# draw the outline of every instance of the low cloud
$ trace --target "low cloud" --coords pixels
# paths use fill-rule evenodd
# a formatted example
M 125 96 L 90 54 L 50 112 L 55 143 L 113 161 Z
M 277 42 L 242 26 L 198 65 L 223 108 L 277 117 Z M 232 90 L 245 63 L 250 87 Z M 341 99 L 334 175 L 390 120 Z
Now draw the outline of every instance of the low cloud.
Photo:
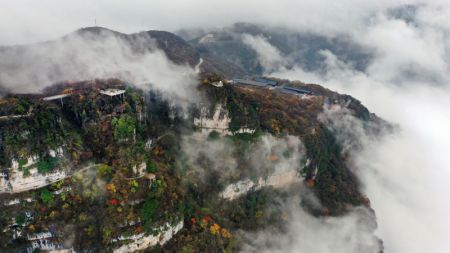
M 379 253 L 383 247 L 381 240 L 376 236 L 377 223 L 375 215 L 372 210 L 362 207 L 356 207 L 344 216 L 334 217 L 317 217 L 313 216 L 303 209 L 300 203 L 302 199 L 315 203 L 320 206 L 320 203 L 308 188 L 303 185 L 295 192 L 291 192 L 292 196 L 285 201 L 282 208 L 288 216 L 285 226 L 282 230 L 271 228 L 252 233 L 248 232 L 241 232 L 245 241 L 241 253 L 252 252 L 294 252 L 305 253 L 309 252 L 326 253 L 330 252 L 341 253 L 352 253 L 367 252 Z M 348 109 L 336 106 L 326 110 L 319 116 L 319 120 L 328 126 L 333 132 L 343 147 L 343 152 L 358 156 L 355 152 L 360 150 L 373 140 L 375 136 L 371 135 L 373 126 L 366 124 L 354 117 Z M 294 169 L 299 168 L 298 158 L 296 163 L 289 159 L 285 166 L 278 167 Z M 275 142 L 269 137 L 260 143 L 261 147 L 273 147 Z M 259 161 L 264 161 L 258 156 L 257 148 L 252 154 Z M 304 157 L 303 148 L 298 153 L 297 158 Z M 291 141 L 300 143 L 297 137 L 289 137 Z M 272 148 L 263 148 L 264 152 L 271 152 Z M 357 166 L 352 168 L 356 169 L 361 167 Z
M 367 71 L 368 74 L 382 82 L 409 82 L 426 81 L 442 83 L 448 70 L 447 45 L 448 39 L 442 36 L 443 34 L 439 31 L 430 27 L 417 27 L 403 20 L 389 18 L 382 14 L 375 18 L 373 25 L 368 28 L 365 34 L 359 38 L 360 42 L 365 45 L 372 48 L 375 52 L 376 61 L 373 61 Z
M 198 28 L 212 29 L 243 21 L 274 26 L 283 26 L 295 30 L 310 31 L 327 35 L 359 30 L 365 28 L 365 22 L 377 12 L 407 4 L 416 4 L 422 2 L 445 3 L 445 0 L 413 0 L 399 1 L 383 0 L 371 1 L 343 0 L 338 3 L 327 0 L 318 0 L 313 2 L 304 0 L 248 0 L 244 2 L 235 0 L 223 1 L 197 0 L 188 1 L 182 0 L 174 0 L 169 3 L 165 1 L 157 0 L 153 1 L 131 0 L 125 5 L 119 0 L 78 1 L 70 0 L 62 2 L 58 0 L 42 0 L 38 2 L 33 0 L 26 0 L 18 1 L 6 0 L 0 2 L 0 29 L 2 33 L 0 44 L 9 44 L 35 42 L 50 39 L 54 39 L 80 27 L 99 25 L 128 33 L 151 29 L 158 29 L 172 31 L 184 28 Z M 214 18 L 204 18 L 210 15 Z
M 88 166 L 81 170 L 73 174 L 73 179 L 77 182 L 84 197 L 95 198 L 103 198 L 106 194 L 106 182 L 97 175 L 96 166 L 92 165 L 88 165 Z
M 376 227 L 374 214 L 370 211 L 364 208 L 357 208 L 343 217 L 313 217 L 300 207 L 297 199 L 291 199 L 285 207 L 288 211 L 287 225 L 283 232 L 269 229 L 254 233 L 244 233 L 244 237 L 248 242 L 243 247 L 241 252 L 245 253 L 250 252 L 279 253 L 277 252 L 300 253 L 307 253 L 311 252 L 322 253 L 358 253 L 362 252 L 371 253 L 380 253 L 382 246 L 379 240 L 373 233 Z
M 268 40 L 262 36 L 255 36 L 248 34 L 243 34 L 242 39 L 243 43 L 249 46 L 256 52 L 258 61 L 264 69 L 265 72 L 268 73 L 272 72 L 281 68 L 283 68 L 287 65 L 287 61 L 285 57 L 283 57 L 281 53 L 277 48 L 270 44 Z
M 363 183 L 364 187 L 363 191 L 368 195 L 377 216 L 379 227 L 377 234 L 383 239 L 388 252 L 448 252 L 449 246 L 446 237 L 450 231 L 450 224 L 447 218 L 447 214 L 450 210 L 450 204 L 446 201 L 449 188 L 446 182 L 450 178 L 449 161 L 445 154 L 448 149 L 450 142 L 449 137 L 445 132 L 450 125 L 450 115 L 448 110 L 450 94 L 441 89 L 430 88 L 426 91 L 416 90 L 409 90 L 400 95 L 396 91 L 372 92 L 371 96 L 384 101 L 400 126 L 400 131 L 375 138 L 362 129 L 362 123 L 358 120 L 349 115 L 342 117 L 329 117 L 329 126 L 345 144 L 350 139 L 349 135 L 355 136 L 362 144 L 360 149 L 349 149 L 351 160 L 350 164 Z M 383 114 L 388 115 L 382 108 L 377 107 Z M 407 106 L 408 112 L 403 111 Z
M 140 34 L 132 39 L 126 39 L 107 30 L 101 30 L 98 35 L 93 32 L 81 32 L 73 33 L 60 40 L 23 47 L 11 47 L 0 51 L 0 85 L 7 88 L 13 92 L 39 92 L 43 88 L 56 82 L 69 80 L 70 81 L 89 80 L 97 78 L 118 78 L 145 90 L 154 89 L 160 90 L 163 94 L 170 98 L 174 98 L 179 102 L 192 102 L 198 99 L 195 88 L 197 83 L 197 71 L 188 65 L 176 65 L 168 59 L 164 52 L 157 48 L 153 39 L 144 33 Z
M 277 209 L 282 210 L 286 218 L 286 222 L 282 230 L 270 228 L 255 232 L 239 231 L 239 237 L 243 239 L 240 252 L 302 252 L 306 253 L 311 252 L 326 253 L 330 252 L 343 253 L 379 253 L 382 248 L 382 244 L 374 232 L 377 226 L 375 217 L 373 212 L 363 207 L 358 207 L 341 217 L 314 217 L 302 208 L 300 203 L 303 198 L 320 205 L 318 201 L 307 187 L 301 183 L 295 188 L 289 188 L 289 184 L 273 186 L 279 189 L 291 189 L 290 196 L 286 201 L 282 201 L 282 207 L 277 205 Z M 242 160 L 237 158 L 236 149 L 229 139 L 223 138 L 212 141 L 205 141 L 206 135 L 195 134 L 184 138 L 182 149 L 188 158 L 188 164 L 197 172 L 207 173 L 213 171 L 222 177 L 223 184 L 235 175 L 243 172 L 238 169 L 240 163 L 244 163 L 251 171 L 252 177 L 269 177 L 274 174 L 281 174 L 287 171 L 298 171 L 303 167 L 301 160 L 306 157 L 304 147 L 298 137 L 290 136 L 279 138 L 269 135 L 262 136 L 260 140 L 251 145 L 247 153 Z
M 196 175 L 201 181 L 206 182 L 209 174 L 213 173 L 218 177 L 218 181 L 223 181 L 232 177 L 237 171 L 238 162 L 235 157 L 236 155 L 236 150 L 231 140 L 225 138 L 221 138 L 217 140 L 207 140 L 208 136 L 202 133 L 195 133 L 192 135 L 183 137 L 181 143 L 181 149 L 186 160 L 186 164 L 188 165 L 190 170 L 189 173 L 195 173 Z
M 282 173 L 295 172 L 288 175 L 294 175 L 302 169 L 302 159 L 305 158 L 305 149 L 299 138 L 292 136 L 287 136 L 283 138 L 279 138 L 269 135 L 265 135 L 246 149 L 245 154 L 241 153 L 230 138 L 225 137 L 215 140 L 207 140 L 207 135 L 200 133 L 195 133 L 192 135 L 183 137 L 181 146 L 191 173 L 196 173 L 199 178 L 205 181 L 212 172 L 218 179 L 218 181 L 224 184 L 232 183 L 239 180 L 246 179 L 251 179 L 256 182 L 260 179 L 266 179 L 273 175 L 284 175 Z M 268 182 L 275 185 L 278 182 Z M 299 180 L 292 180 L 292 182 L 298 182 Z M 278 181 L 277 177 L 272 180 Z M 291 180 L 285 180 L 287 183 Z
M 450 223 L 448 217 L 450 210 L 447 194 L 450 190 L 448 183 L 450 176 L 450 161 L 447 156 L 447 150 L 450 150 L 450 135 L 447 131 L 450 127 L 450 80 L 448 59 L 449 49 L 445 43 L 448 39 L 448 27 L 443 24 L 438 26 L 432 18 L 424 22 L 423 18 L 433 14 L 440 18 L 449 8 L 437 10 L 428 6 L 419 8 L 414 19 L 415 25 L 391 18 L 377 18 L 360 36 L 360 40 L 374 48 L 377 53 L 366 71 L 358 71 L 350 64 L 343 61 L 328 51 L 322 51 L 324 58 L 324 65 L 321 73 L 304 71 L 299 67 L 289 70 L 283 70 L 273 75 L 288 78 L 316 82 L 343 93 L 347 93 L 357 98 L 373 112 L 379 116 L 399 126 L 399 131 L 380 137 L 374 138 L 361 129 L 361 124 L 347 120 L 349 116 L 335 118 L 335 122 L 329 122 L 328 127 L 341 130 L 335 132 L 341 140 L 349 140 L 348 132 L 356 136 L 363 145 L 358 149 L 353 149 L 351 145 L 344 145 L 351 154 L 351 165 L 363 184 L 363 191 L 370 199 L 377 216 L 379 226 L 376 232 L 384 242 L 386 252 L 449 252 L 450 244 L 446 238 L 450 231 Z
M 306 154 L 304 146 L 298 137 L 293 136 L 289 136 L 278 138 L 268 134 L 262 136 L 260 140 L 254 144 L 248 152 L 248 157 L 246 158 L 249 162 L 250 167 L 256 172 L 254 176 L 267 177 L 274 174 L 282 174 L 289 171 L 295 171 L 299 172 L 302 168 L 302 159 L 304 159 Z

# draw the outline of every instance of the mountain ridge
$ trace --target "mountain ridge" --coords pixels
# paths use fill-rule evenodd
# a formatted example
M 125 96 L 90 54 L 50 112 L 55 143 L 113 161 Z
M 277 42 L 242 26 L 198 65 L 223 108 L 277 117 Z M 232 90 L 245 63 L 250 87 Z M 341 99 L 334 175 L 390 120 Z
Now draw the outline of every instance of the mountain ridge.
M 358 100 L 348 95 L 340 94 L 319 85 L 261 76 L 238 79 L 236 71 L 221 71 L 221 64 L 207 58 L 208 52 L 200 53 L 180 37 L 164 31 L 148 31 L 127 35 L 103 28 L 93 27 L 78 30 L 55 42 L 45 42 L 47 47 L 79 38 L 97 40 L 103 36 L 122 39 L 133 51 L 152 50 L 155 45 L 174 63 L 195 66 L 203 59 L 198 79 L 192 88 L 202 99 L 185 106 L 177 103 L 177 97 L 164 96 L 164 91 L 115 78 L 62 81 L 47 85 L 40 93 L 22 94 L 9 93 L 0 100 L 0 199 L 5 209 L 0 216 L 0 249 L 9 252 L 24 252 L 47 248 L 79 251 L 108 252 L 133 252 L 139 250 L 174 252 L 182 251 L 191 252 L 240 251 L 248 243 L 244 233 L 253 233 L 269 229 L 281 234 L 294 216 L 287 207 L 293 199 L 299 202 L 298 207 L 313 218 L 341 217 L 357 211 L 370 241 L 358 242 L 357 247 L 365 248 L 370 243 L 377 245 L 373 252 L 382 252 L 382 242 L 375 236 L 376 220 L 368 198 L 360 191 L 360 182 L 348 164 L 350 155 L 344 147 L 338 129 L 334 129 L 331 121 L 350 118 L 374 137 L 389 130 L 389 124 L 372 113 Z M 359 136 L 345 135 L 346 141 L 357 147 Z

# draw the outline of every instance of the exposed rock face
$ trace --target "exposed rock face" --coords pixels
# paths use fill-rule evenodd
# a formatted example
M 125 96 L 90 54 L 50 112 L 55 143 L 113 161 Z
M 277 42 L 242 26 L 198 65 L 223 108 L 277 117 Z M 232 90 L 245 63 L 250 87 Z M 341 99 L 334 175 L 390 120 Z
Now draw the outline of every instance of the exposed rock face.
M 220 194 L 221 197 L 229 200 L 233 200 L 246 194 L 250 191 L 255 191 L 259 190 L 264 187 L 284 188 L 297 183 L 297 184 L 302 182 L 302 180 L 299 176 L 297 171 L 293 170 L 287 170 L 283 172 L 278 172 L 271 175 L 267 179 L 259 178 L 256 183 L 249 179 L 243 180 L 232 184 L 227 186 Z
M 166 243 L 176 234 L 183 228 L 185 222 L 181 221 L 176 224 L 177 225 L 171 226 L 170 224 L 166 224 L 160 229 L 163 231 L 156 235 L 151 235 L 147 236 L 143 233 L 127 237 L 122 236 L 114 240 L 118 241 L 127 240 L 131 240 L 131 243 L 123 245 L 119 248 L 116 249 L 112 252 L 117 253 L 130 253 L 149 248 L 158 244 L 162 246 Z
M 201 110 L 201 114 L 200 118 L 195 118 L 194 121 L 194 125 L 202 129 L 210 130 L 214 130 L 223 133 L 227 133 L 229 128 L 229 124 L 231 120 L 228 114 L 228 111 L 224 109 L 222 105 L 220 104 L 218 105 L 217 105 L 215 109 L 212 118 L 208 117 L 208 112 L 207 108 L 202 108 Z
M 216 107 L 212 117 L 209 117 L 209 113 L 206 107 L 201 108 L 201 116 L 198 118 L 194 118 L 194 125 L 199 128 L 200 128 L 202 132 L 208 134 L 214 131 L 218 132 L 223 135 L 229 135 L 242 133 L 246 133 L 253 134 L 256 130 L 245 127 L 240 128 L 237 130 L 231 131 L 229 126 L 231 119 L 228 112 L 223 105 L 219 104 Z
M 40 173 L 34 168 L 29 171 L 29 175 L 25 176 L 23 172 L 20 172 L 16 170 L 12 171 L 12 175 L 9 181 L 10 187 L 10 191 L 5 192 L 17 193 L 41 188 L 47 185 L 49 185 L 55 182 L 62 180 L 68 176 L 64 171 L 55 171 L 44 175 Z
M 49 173 L 40 173 L 36 167 L 39 161 L 39 157 L 37 155 L 33 155 L 26 158 L 24 164 L 20 164 L 17 160 L 13 159 L 11 162 L 11 168 L 6 169 L 6 173 L 4 173 L 0 180 L 0 193 L 17 193 L 31 190 L 41 188 L 45 186 L 64 179 L 68 176 L 65 171 L 61 169 L 53 171 Z M 51 149 L 47 152 L 51 158 L 63 157 L 64 155 L 62 147 L 60 147 L 55 150 Z

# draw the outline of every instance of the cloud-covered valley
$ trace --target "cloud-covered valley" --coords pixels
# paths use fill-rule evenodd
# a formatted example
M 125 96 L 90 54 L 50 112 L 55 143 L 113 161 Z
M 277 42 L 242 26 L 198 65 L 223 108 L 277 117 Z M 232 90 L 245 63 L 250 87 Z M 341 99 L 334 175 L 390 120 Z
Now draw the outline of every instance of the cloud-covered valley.
M 448 18 L 450 11 L 449 1 L 358 1 L 352 0 L 336 1 L 221 1 L 172 1 L 170 5 L 160 1 L 138 1 L 119 7 L 118 1 L 98 1 L 94 3 L 72 1 L 68 4 L 52 0 L 38 1 L 1 1 L 0 6 L 0 30 L 3 34 L 0 43 L 4 45 L 32 42 L 56 38 L 80 27 L 92 25 L 94 18 L 102 25 L 125 32 L 133 32 L 155 28 L 175 31 L 187 28 L 200 28 L 208 31 L 240 21 L 252 22 L 269 27 L 282 27 L 294 33 L 310 32 L 332 39 L 343 35 L 370 53 L 366 68 L 357 68 L 353 62 L 340 58 L 328 48 L 321 48 L 317 53 L 322 59 L 320 69 L 312 72 L 292 62 L 264 37 L 246 35 L 242 41 L 254 50 L 267 75 L 323 85 L 338 92 L 352 95 L 380 117 L 398 126 L 397 131 L 386 133 L 383 137 L 375 138 L 366 131 L 359 121 L 341 111 L 346 117 L 338 117 L 330 112 L 323 116 L 331 130 L 339 128 L 339 134 L 356 137 L 361 142 L 356 150 L 350 144 L 346 150 L 351 156 L 350 165 L 362 183 L 362 191 L 369 197 L 377 219 L 377 225 L 365 220 L 371 213 L 365 209 L 357 209 L 342 217 L 319 219 L 308 214 L 298 206 L 297 199 L 286 205 L 292 219 L 283 234 L 270 231 L 246 234 L 251 242 L 243 248 L 244 252 L 334 252 L 341 253 L 378 252 L 380 247 L 372 231 L 382 240 L 385 252 L 390 253 L 445 253 L 450 251 L 450 217 L 450 202 L 448 198 L 450 174 L 450 161 L 447 154 L 450 148 L 450 22 Z M 0 85 L 12 91 L 37 91 L 54 81 L 108 77 L 117 77 L 134 83 L 151 84 L 170 95 L 186 100 L 197 99 L 191 88 L 196 84 L 196 70 L 189 66 L 175 65 L 160 51 L 154 48 L 143 55 L 136 55 L 117 38 L 107 36 L 100 42 L 71 38 L 68 44 L 32 51 L 29 57 L 17 63 L 15 52 L 9 52 L 0 59 L 0 65 L 5 66 L 0 73 Z M 215 157 L 216 153 L 231 154 L 226 142 L 212 147 L 199 145 L 197 150 Z M 235 161 L 219 161 L 221 165 L 236 169 Z M 70 14 L 68 10 L 85 14 L 78 16 Z M 103 57 L 105 51 L 109 52 L 108 57 Z M 47 29 L 51 24 L 55 24 L 53 29 Z M 36 58 L 45 59 L 37 63 Z
M 272 75 L 325 84 L 332 89 L 355 96 L 373 111 L 383 118 L 399 126 L 399 131 L 378 140 L 360 136 L 365 141 L 363 150 L 355 151 L 353 165 L 364 185 L 364 191 L 370 199 L 377 216 L 379 226 L 377 233 L 384 242 L 386 252 L 447 252 L 450 248 L 447 237 L 450 233 L 450 222 L 446 214 L 450 211 L 450 205 L 446 196 L 450 189 L 447 182 L 450 177 L 450 161 L 445 154 L 450 147 L 450 135 L 448 131 L 450 124 L 450 95 L 448 30 L 444 23 L 436 25 L 431 17 L 441 17 L 448 9 L 438 10 L 430 6 L 419 7 L 413 18 L 415 23 L 409 23 L 403 20 L 381 15 L 356 39 L 375 50 L 376 54 L 366 71 L 362 72 L 354 69 L 351 64 L 342 61 L 327 50 L 321 52 L 324 58 L 323 73 L 315 73 L 296 68 L 275 73 Z M 358 133 L 357 121 L 346 125 L 353 134 Z

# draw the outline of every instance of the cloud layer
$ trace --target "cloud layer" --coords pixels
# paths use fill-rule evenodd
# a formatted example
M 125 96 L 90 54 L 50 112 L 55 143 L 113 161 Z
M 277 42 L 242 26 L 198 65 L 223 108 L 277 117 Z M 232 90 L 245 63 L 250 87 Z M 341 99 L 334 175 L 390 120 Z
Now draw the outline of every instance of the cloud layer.
M 430 5 L 418 7 L 410 22 L 380 13 L 373 19 L 371 24 L 354 39 L 372 48 L 377 53 L 365 72 L 355 70 L 351 64 L 344 62 L 325 49 L 321 52 L 324 58 L 324 65 L 321 73 L 308 72 L 298 68 L 284 70 L 273 75 L 325 84 L 329 88 L 350 94 L 361 100 L 371 111 L 388 120 L 399 125 L 401 131 L 381 139 L 373 139 L 359 131 L 356 122 L 346 124 L 341 121 L 337 125 L 360 137 L 364 144 L 363 150 L 353 152 L 353 165 L 364 185 L 363 191 L 368 195 L 376 212 L 379 226 L 377 233 L 384 241 L 387 252 L 449 252 L 450 244 L 446 238 L 450 233 L 450 220 L 447 215 L 450 210 L 450 202 L 446 199 L 450 188 L 447 182 L 450 178 L 450 162 L 446 154 L 450 147 L 450 135 L 447 131 L 450 127 L 450 84 L 448 34 L 448 22 L 436 23 L 449 9 L 437 9 Z
M 177 98 L 181 102 L 192 102 L 198 99 L 195 89 L 197 82 L 197 73 L 195 69 L 187 65 L 176 65 L 168 59 L 164 52 L 157 48 L 153 39 L 146 34 L 140 34 L 131 41 L 116 35 L 108 30 L 101 30 L 99 34 L 87 32 L 81 32 L 73 33 L 59 40 L 46 43 L 35 44 L 27 47 L 13 47 L 6 50 L 0 51 L 0 85 L 14 92 L 39 92 L 45 87 L 59 81 L 72 81 L 89 80 L 97 78 L 118 78 L 146 90 L 153 88 L 162 91 L 165 96 Z
M 197 0 L 186 1 L 182 0 L 174 0 L 170 2 L 159 0 L 152 1 L 138 0 L 128 1 L 125 6 L 122 1 L 117 0 L 79 1 L 71 0 L 62 2 L 57 0 L 44 0 L 40 1 L 26 0 L 20 1 L 6 0 L 0 2 L 0 29 L 2 33 L 0 44 L 11 44 L 33 42 L 56 38 L 82 27 L 98 25 L 128 33 L 151 29 L 157 29 L 173 31 L 183 28 L 212 28 L 225 26 L 240 21 L 264 24 L 318 32 L 327 34 L 352 31 L 365 28 L 365 24 L 376 12 L 407 4 L 425 3 L 430 1 L 408 0 L 395 2 L 387 0 L 369 1 L 345 0 L 338 2 L 326 0 L 313 1 L 273 0 L 221 1 Z M 431 2 L 445 4 L 444 0 L 434 0 Z M 438 23 L 438 17 L 434 16 L 434 21 Z
M 378 240 L 373 234 L 375 226 L 373 214 L 367 210 L 363 208 L 356 209 L 344 217 L 336 218 L 335 217 L 323 219 L 312 216 L 299 207 L 298 203 L 292 201 L 291 206 L 286 208 L 289 210 L 289 224 L 286 229 L 286 233 L 280 233 L 276 231 L 267 230 L 253 234 L 248 234 L 246 239 L 250 242 L 243 247 L 242 252 L 246 253 L 249 252 L 280 253 L 284 252 L 291 253 L 308 253 L 312 252 L 321 253 L 337 252 L 348 253 L 380 253 L 381 246 Z
M 243 43 L 249 46 L 256 52 L 258 60 L 261 65 L 264 69 L 265 72 L 271 72 L 275 70 L 278 70 L 282 68 L 287 64 L 287 60 L 283 57 L 280 51 L 275 47 L 270 44 L 267 39 L 262 36 L 255 36 L 247 34 L 243 34 L 242 39 Z
M 264 135 L 256 142 L 251 144 L 246 151 L 242 155 L 243 150 L 238 150 L 233 142 L 230 138 L 223 137 L 216 140 L 208 140 L 208 136 L 203 133 L 195 133 L 192 135 L 184 136 L 182 140 L 181 145 L 186 162 L 190 169 L 190 173 L 196 173 L 201 180 L 206 180 L 209 173 L 221 178 L 216 179 L 221 183 L 228 183 L 243 179 L 251 179 L 256 182 L 260 179 L 266 179 L 273 175 L 281 175 L 289 171 L 299 172 L 301 168 L 301 161 L 305 156 L 305 152 L 303 144 L 298 137 L 290 136 L 279 138 L 269 135 Z
M 352 164 L 364 184 L 364 191 L 370 198 L 378 219 L 377 233 L 384 241 L 386 252 L 398 253 L 449 252 L 450 206 L 447 195 L 450 190 L 450 162 L 447 154 L 450 149 L 450 73 L 449 69 L 450 49 L 450 4 L 443 0 L 422 1 L 416 0 L 394 1 L 361 1 L 351 0 L 337 1 L 250 0 L 245 2 L 200 0 L 192 1 L 176 0 L 169 2 L 135 0 L 124 5 L 117 1 L 60 1 L 54 0 L 32 1 L 7 1 L 0 1 L 0 44 L 24 43 L 56 38 L 80 27 L 94 25 L 94 18 L 101 25 L 124 32 L 132 32 L 156 28 L 174 31 L 181 28 L 200 27 L 208 29 L 241 21 L 252 22 L 273 26 L 281 26 L 298 31 L 309 31 L 332 37 L 343 34 L 372 51 L 374 56 L 365 71 L 358 71 L 348 62 L 343 61 L 324 48 L 320 53 L 323 57 L 323 67 L 320 72 L 308 72 L 299 67 L 287 70 L 270 71 L 275 76 L 324 84 L 328 87 L 355 96 L 372 111 L 391 122 L 398 123 L 401 129 L 399 133 L 375 140 L 360 132 L 364 148 L 354 153 Z M 342 242 L 354 240 L 360 230 L 354 214 L 329 221 L 320 221 L 300 212 L 295 213 L 287 234 L 276 237 L 281 243 L 271 248 L 262 248 L 261 251 L 311 252 L 313 244 L 322 247 L 322 252 L 361 252 Z M 159 52 L 153 52 L 149 58 L 138 59 L 139 65 L 113 64 L 134 57 L 121 49 L 121 44 L 107 43 L 115 53 L 110 62 L 88 54 L 87 60 L 98 60 L 101 64 L 88 69 L 86 77 L 104 71 L 103 67 L 113 63 L 107 70 L 136 69 L 145 74 L 138 79 L 156 83 L 175 82 L 170 78 L 173 73 L 192 73 L 190 69 L 172 66 Z M 273 52 L 263 39 L 253 38 L 251 42 L 264 52 Z M 389 10 L 410 4 L 413 8 L 405 14 L 404 8 L 395 13 Z M 332 236 L 338 243 L 325 244 L 323 237 Z M 161 80 L 147 79 L 146 73 L 152 69 L 150 79 L 157 75 Z M 358 123 L 337 125 L 351 129 Z M 2 78 L 17 78 L 4 72 Z M 279 61 L 277 54 L 267 61 Z M 359 238 L 371 245 L 371 239 Z M 350 228 L 342 230 L 333 230 L 337 227 Z M 329 234 L 323 231 L 336 231 Z

